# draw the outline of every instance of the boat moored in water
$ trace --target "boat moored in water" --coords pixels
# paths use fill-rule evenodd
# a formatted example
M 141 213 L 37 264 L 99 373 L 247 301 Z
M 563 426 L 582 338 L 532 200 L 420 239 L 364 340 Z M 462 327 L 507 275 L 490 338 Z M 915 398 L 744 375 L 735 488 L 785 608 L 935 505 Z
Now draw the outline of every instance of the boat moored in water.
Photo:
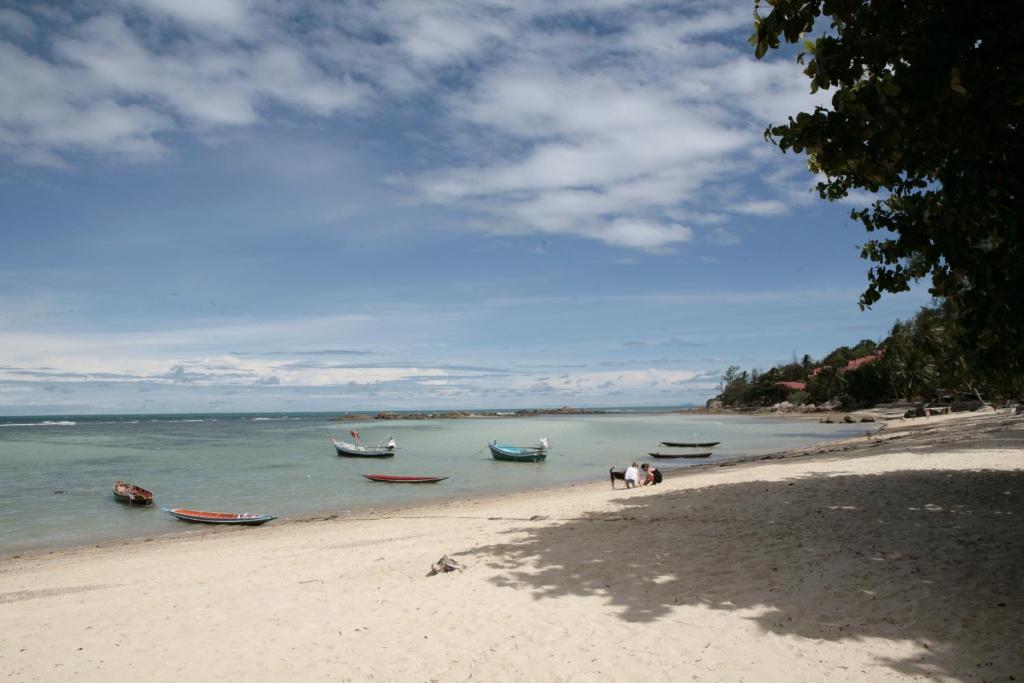
M 708 442 L 666 442 L 664 441 L 660 443 L 664 446 L 669 447 L 698 448 L 708 448 L 716 446 L 720 444 L 720 441 Z
M 275 519 L 276 516 L 264 514 L 215 512 L 178 508 L 161 508 L 164 512 L 181 520 L 196 523 L 244 525 L 260 525 Z
M 334 439 L 332 441 L 339 456 L 348 457 L 385 458 L 394 456 L 398 445 L 392 436 L 387 436 L 375 446 L 369 446 L 341 441 Z
M 448 478 L 447 476 L 405 476 L 377 474 L 363 474 L 361 476 L 371 481 L 377 482 L 394 483 L 436 483 L 444 480 Z
M 153 504 L 154 494 L 150 491 L 139 486 L 118 480 L 114 483 L 113 493 L 115 500 L 131 505 L 144 506 Z
M 698 453 L 671 453 L 649 452 L 649 456 L 656 458 L 672 459 L 687 458 L 706 458 L 711 456 L 712 452 Z
M 490 450 L 493 458 L 500 461 L 517 462 L 540 462 L 545 460 L 549 446 L 547 438 L 541 438 L 536 446 L 515 446 L 507 444 L 500 444 L 494 441 L 487 445 Z

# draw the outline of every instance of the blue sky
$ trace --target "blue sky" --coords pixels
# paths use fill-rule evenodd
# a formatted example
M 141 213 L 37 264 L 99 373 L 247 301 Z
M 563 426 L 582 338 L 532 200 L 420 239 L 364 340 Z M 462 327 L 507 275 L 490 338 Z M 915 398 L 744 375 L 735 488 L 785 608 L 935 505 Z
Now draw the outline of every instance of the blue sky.
M 726 366 L 765 367 L 804 353 L 820 356 L 839 344 L 877 338 L 928 300 L 921 291 L 886 300 L 867 313 L 855 305 L 867 271 L 857 246 L 867 238 L 847 213 L 869 197 L 828 205 L 809 190 L 815 181 L 801 157 L 782 154 L 761 138 L 766 124 L 827 101 L 827 92 L 812 96 L 791 54 L 755 61 L 748 43 L 753 6 L 729 1 L 655 3 L 623 0 L 339 3 L 248 0 L 120 0 L 105 3 L 5 3 L 0 15 L 0 414 L 633 405 L 677 405 L 705 401 Z

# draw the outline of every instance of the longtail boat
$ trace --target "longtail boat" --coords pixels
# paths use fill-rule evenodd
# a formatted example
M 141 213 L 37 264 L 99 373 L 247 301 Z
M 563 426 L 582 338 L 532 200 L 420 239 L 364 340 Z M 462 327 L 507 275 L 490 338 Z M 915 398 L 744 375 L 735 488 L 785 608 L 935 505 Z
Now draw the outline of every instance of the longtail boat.
M 708 448 L 716 446 L 720 444 L 720 441 L 708 442 L 663 442 L 661 444 L 667 447 L 703 448 Z
M 700 453 L 671 453 L 649 452 L 650 456 L 657 458 L 675 459 L 682 458 L 706 458 L 711 456 L 712 452 Z
M 331 439 L 339 456 L 348 457 L 381 458 L 394 457 L 397 447 L 395 438 L 388 436 L 383 439 L 375 446 L 368 446 L 360 444 L 355 444 Z
M 495 441 L 488 444 L 490 450 L 493 458 L 500 461 L 517 462 L 540 462 L 546 459 L 547 452 L 549 445 L 546 438 L 542 438 L 536 446 L 516 446 L 505 444 L 500 444 Z
M 405 476 L 377 474 L 363 474 L 361 476 L 371 481 L 377 482 L 394 483 L 436 483 L 444 480 L 448 478 L 447 476 Z
M 152 505 L 154 498 L 154 493 L 139 486 L 118 480 L 114 483 L 113 493 L 115 500 L 131 505 L 137 505 L 141 506 Z
M 197 523 L 245 525 L 259 525 L 275 519 L 276 516 L 264 514 L 211 512 L 207 511 L 177 508 L 161 508 L 164 512 L 181 520 Z

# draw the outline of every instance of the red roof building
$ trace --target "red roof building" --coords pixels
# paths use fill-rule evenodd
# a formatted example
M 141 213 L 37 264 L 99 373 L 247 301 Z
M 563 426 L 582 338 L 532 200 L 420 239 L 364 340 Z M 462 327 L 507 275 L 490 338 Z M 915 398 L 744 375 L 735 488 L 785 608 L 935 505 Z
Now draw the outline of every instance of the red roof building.
M 775 386 L 787 388 L 796 391 L 802 391 L 806 389 L 806 385 L 804 382 L 796 381 L 780 381 L 775 383 Z
M 846 367 L 842 369 L 842 373 L 848 373 L 858 369 L 864 365 L 880 359 L 884 356 L 884 349 L 880 349 L 877 353 L 848 361 Z

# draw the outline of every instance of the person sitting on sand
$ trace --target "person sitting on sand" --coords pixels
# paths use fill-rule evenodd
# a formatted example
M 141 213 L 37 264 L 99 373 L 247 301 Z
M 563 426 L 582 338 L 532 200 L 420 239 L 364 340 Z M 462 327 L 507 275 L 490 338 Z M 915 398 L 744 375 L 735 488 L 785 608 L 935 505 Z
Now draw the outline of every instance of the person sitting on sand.
M 650 466 L 647 462 L 641 465 L 641 478 L 643 486 L 658 484 L 662 482 L 662 473 L 655 467 Z
M 636 462 L 633 462 L 630 466 L 625 469 L 624 480 L 627 488 L 632 488 L 639 485 L 639 470 Z

